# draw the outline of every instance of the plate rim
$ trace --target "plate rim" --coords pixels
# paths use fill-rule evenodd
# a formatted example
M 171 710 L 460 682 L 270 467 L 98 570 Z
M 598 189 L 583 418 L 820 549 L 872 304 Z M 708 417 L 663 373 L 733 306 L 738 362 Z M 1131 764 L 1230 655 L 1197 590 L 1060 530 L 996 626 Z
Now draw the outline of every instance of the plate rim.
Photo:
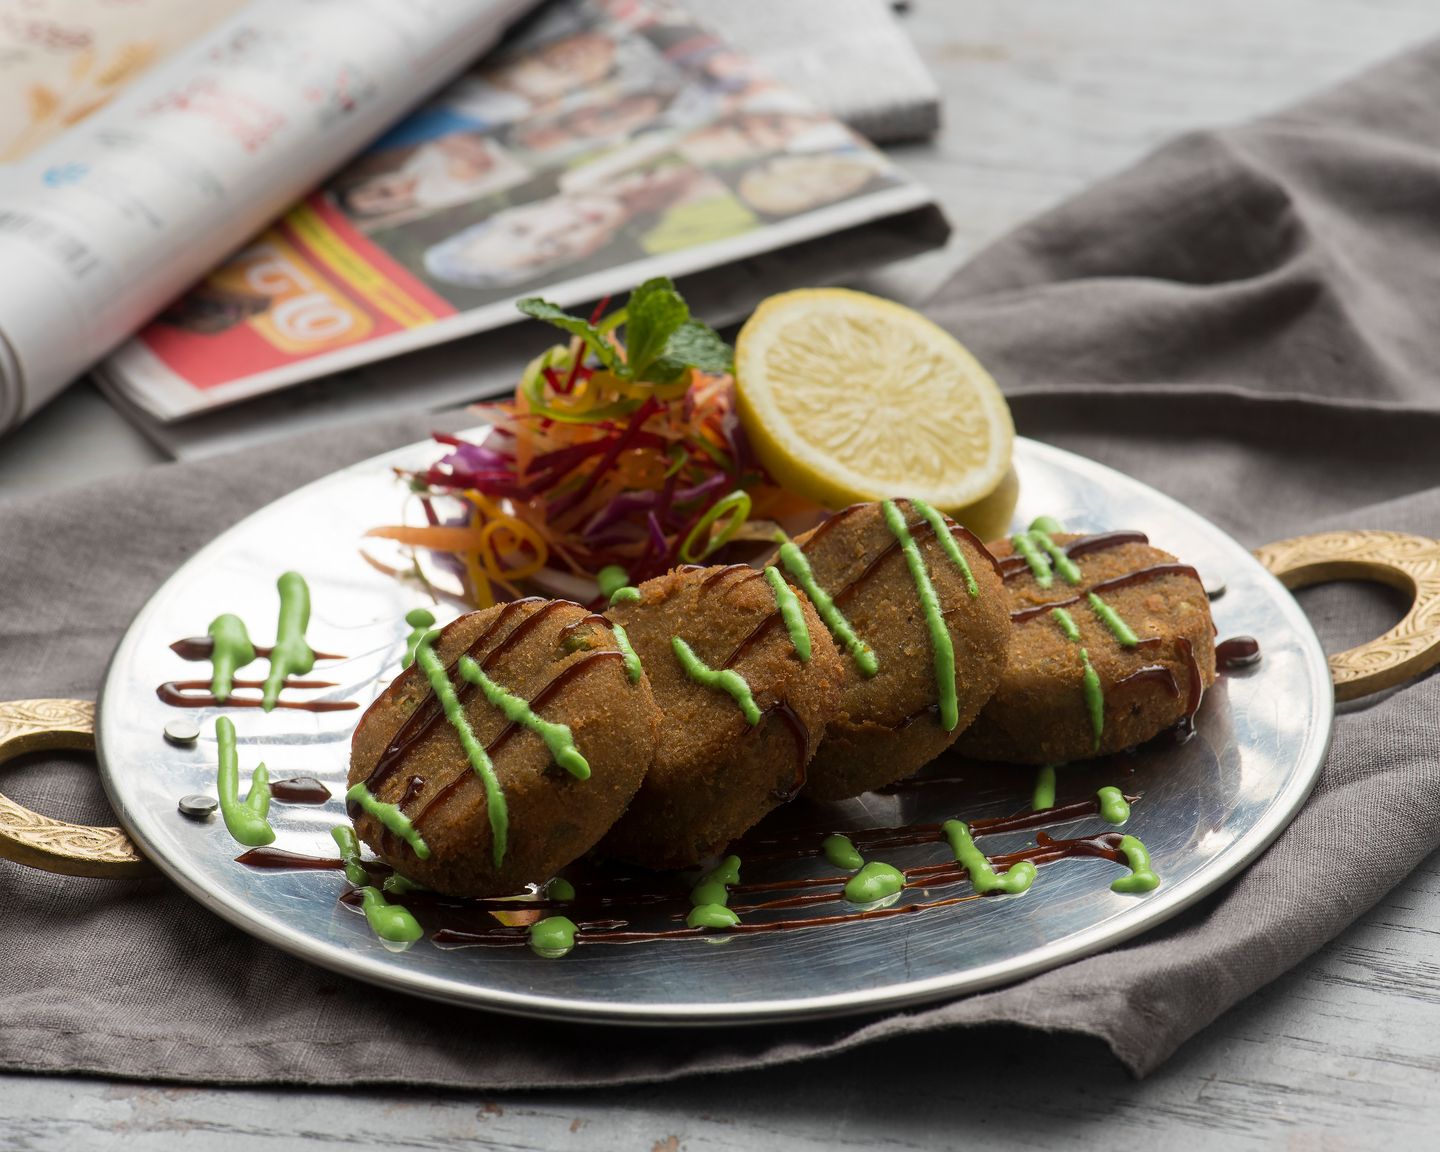
M 192 899 L 249 935 L 319 967 L 384 988 L 439 1002 L 533 1019 L 642 1027 L 694 1026 L 745 1027 L 788 1021 L 811 1021 L 889 1012 L 964 996 L 1010 984 L 1104 951 L 1160 926 L 1218 890 L 1256 860 L 1290 824 L 1315 788 L 1327 757 L 1334 726 L 1334 700 L 1327 660 L 1311 623 L 1287 589 L 1239 542 L 1203 515 L 1145 483 L 1089 458 L 1019 435 L 1016 448 L 1107 482 L 1114 476 L 1187 519 L 1196 519 L 1244 554 L 1262 580 L 1273 585 L 1312 672 L 1312 705 L 1323 722 L 1304 733 L 1310 766 L 1295 773 L 1258 819 L 1224 851 L 1176 887 L 1159 889 L 1131 907 L 1062 939 L 981 967 L 878 988 L 796 998 L 746 1001 L 743 1005 L 715 1002 L 660 1004 L 603 1002 L 479 986 L 392 966 L 362 953 L 349 952 L 258 915 L 238 900 L 211 890 L 148 838 L 123 799 L 107 756 L 103 732 L 109 689 L 122 677 L 121 659 L 170 586 L 187 567 L 222 547 L 255 518 L 278 506 L 303 499 L 311 489 L 344 474 L 376 467 L 434 445 L 432 441 L 413 441 L 324 474 L 243 517 L 186 559 L 152 594 L 127 627 L 107 663 L 96 707 L 96 754 L 104 793 L 126 831 L 158 869 Z

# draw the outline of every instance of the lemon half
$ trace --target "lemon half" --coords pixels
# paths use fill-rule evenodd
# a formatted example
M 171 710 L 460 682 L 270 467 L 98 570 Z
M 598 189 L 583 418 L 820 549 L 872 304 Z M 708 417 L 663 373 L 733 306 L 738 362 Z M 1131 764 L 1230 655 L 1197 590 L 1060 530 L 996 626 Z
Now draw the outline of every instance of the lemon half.
M 1014 431 L 1008 406 L 993 379 L 963 345 L 922 315 L 891 301 L 845 289 L 805 289 L 779 294 L 763 301 L 739 333 L 736 349 L 736 377 L 740 416 L 759 459 L 779 484 L 829 507 L 900 496 L 916 496 L 954 514 L 995 494 L 1010 470 Z

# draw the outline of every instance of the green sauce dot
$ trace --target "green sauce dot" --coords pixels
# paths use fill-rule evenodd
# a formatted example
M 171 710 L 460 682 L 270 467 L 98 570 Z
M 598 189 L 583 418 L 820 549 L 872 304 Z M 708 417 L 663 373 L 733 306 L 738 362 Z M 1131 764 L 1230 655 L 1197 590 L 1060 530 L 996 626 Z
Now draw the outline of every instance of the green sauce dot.
M 891 865 L 881 862 L 873 861 L 868 863 L 845 884 L 844 898 L 851 903 L 870 904 L 891 897 L 903 889 L 905 882 L 904 874 Z
M 576 890 L 571 882 L 562 877 L 555 877 L 545 886 L 544 893 L 546 898 L 560 902 L 570 902 L 576 898 Z
M 1097 793 L 1098 810 L 1101 817 L 1111 824 L 1118 825 L 1124 824 L 1128 820 L 1130 813 L 1130 807 L 1119 788 L 1112 786 L 1106 786 L 1099 789 Z
M 380 890 L 371 886 L 361 888 L 362 906 L 368 923 L 378 937 L 392 943 L 409 943 L 422 938 L 423 930 L 410 912 L 401 906 L 389 904 Z
M 853 871 L 862 868 L 864 864 L 863 858 L 850 839 L 844 835 L 833 834 L 825 837 L 821 843 L 822 852 L 829 863 L 835 867 Z
M 687 916 L 686 923 L 688 927 L 718 929 L 733 927 L 740 923 L 739 916 L 723 904 L 707 903 L 694 906 Z
M 711 904 L 723 906 L 728 904 L 728 888 L 739 883 L 741 862 L 739 856 L 731 855 L 724 858 L 718 866 L 703 875 L 692 889 L 690 896 L 692 905 L 697 906 Z
M 345 825 L 332 827 L 331 834 L 340 852 L 344 871 L 347 881 L 355 887 L 364 887 L 370 883 L 369 875 L 362 865 L 358 840 L 352 828 Z
M 406 640 L 406 650 L 402 660 L 402 667 L 408 668 L 414 663 L 417 646 L 422 642 L 435 623 L 434 615 L 424 608 L 416 608 L 407 613 L 405 621 L 411 630 Z
M 1131 874 L 1116 879 L 1111 885 L 1112 891 L 1122 894 L 1136 894 L 1155 889 L 1160 883 L 1160 878 L 1153 870 L 1148 850 L 1138 838 L 1128 834 L 1122 837 L 1120 848 L 1125 855 L 1132 870 Z
M 396 895 L 403 895 L 413 891 L 425 891 L 424 886 L 397 872 L 386 877 L 381 886 L 385 893 Z
M 628 572 L 622 567 L 618 565 L 605 565 L 596 574 L 596 579 L 601 595 L 607 598 L 611 597 L 620 589 L 628 585 L 630 581 Z
M 1032 799 L 1032 810 L 1038 811 L 1055 806 L 1056 792 L 1056 773 L 1054 765 L 1044 765 L 1038 771 Z
M 528 934 L 528 942 L 533 951 L 546 958 L 559 958 L 573 950 L 578 929 L 574 922 L 563 916 L 550 916 L 531 925 Z
M 968 826 L 960 820 L 948 820 L 942 826 L 942 831 L 950 845 L 957 862 L 966 869 L 975 892 L 982 895 L 995 891 L 1011 894 L 1019 894 L 1029 889 L 1037 875 L 1035 865 L 1027 860 L 1019 861 L 1002 874 L 996 873 L 985 856 L 974 843 Z

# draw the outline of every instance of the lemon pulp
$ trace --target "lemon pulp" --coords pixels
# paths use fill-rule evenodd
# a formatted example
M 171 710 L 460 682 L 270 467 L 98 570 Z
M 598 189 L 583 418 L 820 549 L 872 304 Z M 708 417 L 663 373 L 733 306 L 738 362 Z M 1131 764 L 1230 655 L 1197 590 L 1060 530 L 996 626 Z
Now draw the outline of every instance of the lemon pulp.
M 903 495 L 919 496 L 952 514 L 983 501 L 999 488 L 1009 471 L 1014 432 L 1008 408 L 992 377 L 958 341 L 923 316 L 894 302 L 842 288 L 787 292 L 765 300 L 742 329 L 737 343 L 736 374 L 741 418 L 761 461 L 779 484 L 831 507 Z

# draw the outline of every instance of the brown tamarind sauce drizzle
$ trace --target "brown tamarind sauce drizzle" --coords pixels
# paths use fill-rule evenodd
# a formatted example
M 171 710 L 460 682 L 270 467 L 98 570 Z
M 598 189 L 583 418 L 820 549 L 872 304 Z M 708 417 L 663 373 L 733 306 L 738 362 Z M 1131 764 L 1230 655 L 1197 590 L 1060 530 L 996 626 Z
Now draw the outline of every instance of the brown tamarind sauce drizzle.
M 967 891 L 964 895 L 814 916 L 800 916 L 740 923 L 723 929 L 726 935 L 769 934 L 916 914 L 987 898 Z M 732 904 L 736 914 L 792 910 L 846 902 L 843 892 L 847 876 L 827 876 L 731 886 L 731 898 L 770 892 L 794 891 L 793 895 Z M 1070 839 L 1055 839 L 1042 832 L 1033 847 L 986 858 L 996 871 L 1003 872 L 1025 859 L 1040 867 L 1068 858 L 1091 857 L 1124 864 L 1120 833 L 1110 832 Z M 577 924 L 576 944 L 635 944 L 711 936 L 705 929 L 684 927 L 636 929 L 622 915 L 605 917 L 586 914 L 586 905 L 574 903 L 563 906 Z M 510 925 L 472 929 L 455 927 L 441 921 L 430 937 L 438 947 L 498 947 L 528 944 L 528 927 Z M 955 862 L 904 868 L 905 889 L 932 889 L 953 886 L 969 880 L 969 873 Z M 683 920 L 683 911 L 670 914 L 671 920 Z M 936 831 L 929 840 L 944 842 Z
M 188 708 L 225 707 L 262 707 L 261 697 L 246 697 L 233 693 L 221 704 L 211 692 L 211 680 L 193 680 L 167 681 L 156 689 L 158 698 L 167 705 Z M 354 700 L 294 700 L 280 699 L 274 704 L 277 708 L 315 712 L 324 712 L 356 709 L 360 705 Z M 288 679 L 282 684 L 282 689 L 307 690 L 339 687 L 335 681 Z M 233 679 L 233 689 L 263 689 L 264 680 Z
M 314 777 L 292 777 L 270 781 L 270 791 L 273 799 L 282 803 L 310 805 L 323 805 L 331 799 L 332 793 L 324 783 Z
M 1049 613 L 1057 608 L 1068 607 L 1083 601 L 1089 593 L 1099 594 L 1151 581 L 1170 575 L 1187 575 L 1200 582 L 1199 572 L 1191 566 L 1176 562 L 1152 565 L 1097 583 L 1082 593 L 1067 598 L 1050 601 L 1010 612 L 1011 623 L 1018 624 Z
M 155 690 L 159 699 L 168 706 L 190 708 L 223 707 L 262 707 L 262 700 L 232 694 L 223 702 L 217 699 L 211 690 L 212 680 L 168 680 Z M 212 658 L 215 642 L 211 635 L 182 638 L 170 644 L 170 649 L 182 659 L 192 662 L 205 662 Z M 278 699 L 275 706 L 279 708 L 308 711 L 316 713 L 356 709 L 360 705 L 355 701 L 304 701 Z M 281 688 L 300 690 L 339 687 L 335 681 L 287 679 Z M 264 679 L 235 679 L 232 683 L 234 689 L 245 688 L 263 690 Z M 269 658 L 273 652 L 273 646 L 253 645 L 255 658 Z M 338 661 L 346 658 L 337 654 L 314 652 L 314 660 Z
M 1219 642 L 1215 649 L 1217 668 L 1230 669 L 1249 666 L 1259 661 L 1261 654 L 1260 644 L 1253 636 L 1241 635 Z
M 1118 530 L 1109 532 L 1082 536 L 1061 547 L 1063 551 L 1070 559 L 1131 544 L 1149 544 L 1149 536 L 1143 532 L 1131 530 Z M 1030 571 L 1029 565 L 1023 556 L 1013 555 L 996 561 L 1003 579 L 1009 581 Z
M 172 651 L 183 659 L 193 662 L 203 662 L 211 659 L 214 649 L 214 638 L 208 635 L 185 638 L 174 642 L 169 646 Z M 273 646 L 252 645 L 256 658 L 267 658 L 273 653 Z M 346 658 L 336 654 L 317 652 L 313 654 L 317 661 L 326 660 L 342 660 Z
M 623 661 L 623 654 L 617 650 L 590 651 L 563 669 L 530 700 L 531 708 L 541 707 L 588 669 L 600 662 L 609 661 Z M 430 815 L 445 804 L 474 775 L 467 766 L 428 800 L 411 819 L 416 828 L 422 828 Z M 485 745 L 485 753 L 493 758 L 520 729 L 520 724 L 511 721 Z
M 443 947 L 524 945 L 528 940 L 528 925 L 495 925 L 491 913 L 536 914 L 559 911 L 576 920 L 579 943 L 629 943 L 654 942 L 703 936 L 704 930 L 682 927 L 689 901 L 687 888 L 651 874 L 596 875 L 582 882 L 575 899 L 560 901 L 535 892 L 488 898 L 459 898 L 418 889 L 405 894 L 406 906 L 426 921 L 432 942 Z M 730 886 L 736 914 L 773 913 L 846 903 L 844 874 L 754 880 Z M 1125 864 L 1120 833 L 1112 832 L 1057 840 L 1041 831 L 1032 847 L 985 857 L 992 868 L 1001 873 L 1023 860 L 1042 867 L 1065 859 L 1087 857 Z M 725 932 L 740 935 L 782 932 L 919 913 L 985 898 L 969 892 L 962 895 L 819 915 L 792 916 L 737 924 Z M 1100 812 L 1094 797 L 1074 803 L 969 822 L 975 838 L 1070 822 Z M 739 847 L 747 869 L 762 865 L 781 865 L 823 856 L 822 833 L 813 831 L 755 840 Z M 946 842 L 941 824 L 921 823 L 849 832 L 857 848 L 868 853 Z M 236 859 L 241 865 L 262 870 L 343 870 L 345 862 L 339 857 L 310 856 L 268 846 L 249 850 Z M 903 868 L 904 889 L 929 891 L 965 883 L 970 877 L 963 865 L 951 860 Z M 631 918 L 645 908 L 677 927 L 636 927 Z M 364 861 L 362 865 L 376 882 L 393 871 L 380 861 Z M 361 894 L 352 888 L 340 897 L 348 907 L 360 908 Z M 1127 796 L 1129 803 L 1139 803 L 1140 796 Z

